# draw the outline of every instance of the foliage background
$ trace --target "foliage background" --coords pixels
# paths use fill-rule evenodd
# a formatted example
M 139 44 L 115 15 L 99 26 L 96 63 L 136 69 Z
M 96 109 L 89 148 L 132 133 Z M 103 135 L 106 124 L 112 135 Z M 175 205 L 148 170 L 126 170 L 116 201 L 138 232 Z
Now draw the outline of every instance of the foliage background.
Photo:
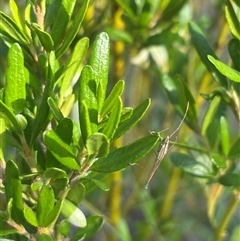
M 218 57 L 225 63 L 229 63 L 230 59 L 227 53 L 227 44 L 230 38 L 230 32 L 225 19 L 223 0 L 184 1 L 183 6 L 169 17 L 168 22 L 162 22 L 163 26 L 174 24 L 173 28 L 166 34 L 166 38 L 161 45 L 156 45 L 153 49 L 144 47 L 144 40 L 140 39 L 141 29 L 134 29 L 131 24 L 124 26 L 118 16 L 120 9 L 118 1 L 97 0 L 92 2 L 84 21 L 83 27 L 77 38 L 80 39 L 83 35 L 89 37 L 91 45 L 97 34 L 103 31 L 107 31 L 112 41 L 111 55 L 110 82 L 113 86 L 117 80 L 122 79 L 126 81 L 124 100 L 125 106 L 135 106 L 149 96 L 152 100 L 152 106 L 142 121 L 121 140 L 122 143 L 129 143 L 145 135 L 150 130 L 159 131 L 168 128 L 164 133 L 171 133 L 177 126 L 181 120 L 170 103 L 162 83 L 161 74 L 166 73 L 172 76 L 179 75 L 185 80 L 196 102 L 196 107 L 199 113 L 199 124 L 202 120 L 207 104 L 199 93 L 209 93 L 214 87 L 211 76 L 201 62 L 191 43 L 187 24 L 190 20 L 196 22 L 201 28 Z M 182 240 L 186 241 L 203 240 L 213 240 L 214 231 L 212 226 L 213 220 L 209 220 L 209 201 L 214 193 L 214 185 L 208 185 L 205 179 L 193 177 L 174 167 L 167 155 L 151 183 L 148 192 L 143 188 L 152 167 L 156 153 L 152 152 L 135 165 L 123 171 L 121 175 L 109 175 L 108 184 L 113 187 L 110 192 L 104 193 L 100 190 L 96 189 L 87 196 L 82 207 L 86 214 L 91 212 L 98 213 L 107 218 L 104 227 L 92 240 Z M 223 214 L 232 193 L 230 188 L 225 188 L 218 200 L 217 204 L 214 222 L 218 222 Z M 238 206 L 229 224 L 225 240 L 229 240 L 234 232 L 240 235 L 239 222 L 240 210 Z M 184 124 L 178 134 L 177 142 L 184 144 L 186 140 L 199 138 Z M 4 73 L 7 65 L 6 60 L 7 49 L 1 43 L 0 54 L 0 80 L 2 87 L 4 84 Z M 238 121 L 229 110 L 231 144 L 239 135 L 239 128 Z M 112 29 L 120 29 L 127 28 L 132 35 L 132 41 L 123 41 L 122 37 L 115 36 Z M 1 10 L 8 13 L 8 1 L 4 0 L 0 4 Z M 142 30 L 145 35 L 145 40 L 150 37 L 151 30 Z M 17 1 L 19 6 L 24 6 L 24 1 Z M 73 111 L 72 117 L 77 119 Z M 166 199 L 167 193 L 171 198 Z M 170 187 L 170 183 L 176 187 Z

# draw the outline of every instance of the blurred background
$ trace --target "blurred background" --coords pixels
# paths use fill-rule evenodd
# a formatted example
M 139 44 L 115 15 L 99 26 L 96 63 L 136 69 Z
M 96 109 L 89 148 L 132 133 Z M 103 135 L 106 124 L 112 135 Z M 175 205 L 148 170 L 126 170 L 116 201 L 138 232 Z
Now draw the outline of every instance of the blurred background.
M 209 92 L 215 87 L 215 83 L 200 59 L 191 42 L 188 27 L 189 20 L 197 23 L 217 55 L 224 63 L 231 63 L 227 50 L 227 44 L 231 36 L 225 17 L 223 0 L 181 0 L 177 1 L 171 0 L 152 1 L 148 0 L 97 0 L 91 2 L 85 18 L 83 26 L 72 46 L 83 36 L 88 36 L 92 45 L 97 34 L 104 31 L 109 34 L 111 41 L 111 61 L 109 81 L 109 91 L 118 80 L 125 79 L 125 91 L 123 95 L 124 106 L 135 107 L 147 98 L 151 98 L 152 104 L 145 116 L 136 127 L 127 133 L 123 139 L 117 141 L 116 146 L 130 143 L 142 137 L 151 131 L 162 132 L 163 137 L 172 133 L 182 120 L 176 112 L 170 101 L 166 90 L 162 82 L 165 75 L 173 77 L 178 76 L 184 80 L 195 100 L 199 127 L 201 124 L 207 103 L 200 94 Z M 87 195 L 82 207 L 86 213 L 97 213 L 105 217 L 105 224 L 99 233 L 94 237 L 88 240 L 96 241 L 111 240 L 165 241 L 207 241 L 213 240 L 214 226 L 222 216 L 228 204 L 228 198 L 231 193 L 231 188 L 225 188 L 218 197 L 213 218 L 211 212 L 210 201 L 217 195 L 218 189 L 208 183 L 207 179 L 194 177 L 173 166 L 167 154 L 147 190 L 144 187 L 154 164 L 156 153 L 151 152 L 137 164 L 121 172 L 109 175 L 106 181 L 111 188 L 110 192 L 104 192 L 97 188 Z M 180 143 L 189 143 L 193 145 L 198 142 L 200 137 L 184 124 L 171 140 Z M 4 87 L 4 75 L 7 65 L 7 47 L 0 41 L 0 85 Z M 224 240 L 229 240 L 233 233 L 240 231 L 235 228 L 239 224 L 240 210 L 239 207 L 231 220 Z M 239 129 L 237 120 L 233 114 L 229 112 L 231 123 L 230 130 L 232 142 L 237 138 Z M 2 11 L 9 13 L 8 0 L 1 0 L 0 7 Z M 25 1 L 16 0 L 17 4 L 24 9 Z M 63 65 L 69 56 L 65 55 L 61 60 Z M 79 9 L 83 1 L 78 1 L 79 6 L 74 9 Z M 77 119 L 73 110 L 71 114 L 73 118 Z M 178 147 L 173 145 L 169 152 Z M 86 56 L 85 63 L 89 62 Z M 158 145 L 154 150 L 158 151 Z

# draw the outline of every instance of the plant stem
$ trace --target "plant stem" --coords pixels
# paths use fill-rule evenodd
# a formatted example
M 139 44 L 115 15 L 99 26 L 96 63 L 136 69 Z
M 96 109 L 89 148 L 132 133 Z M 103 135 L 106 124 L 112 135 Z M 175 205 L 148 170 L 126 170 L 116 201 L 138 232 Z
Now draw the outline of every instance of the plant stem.
M 160 219 L 167 219 L 169 216 L 172 209 L 172 206 L 174 201 L 174 197 L 176 193 L 176 189 L 177 189 L 180 176 L 181 172 L 181 171 L 179 168 L 175 167 L 174 166 L 170 181 L 167 191 L 165 195 L 164 203 L 163 204 L 160 215 Z
M 215 241 L 221 241 L 224 237 L 224 233 L 235 210 L 240 200 L 240 192 L 238 192 L 236 196 L 233 196 L 225 212 L 219 225 L 215 231 L 214 240 Z

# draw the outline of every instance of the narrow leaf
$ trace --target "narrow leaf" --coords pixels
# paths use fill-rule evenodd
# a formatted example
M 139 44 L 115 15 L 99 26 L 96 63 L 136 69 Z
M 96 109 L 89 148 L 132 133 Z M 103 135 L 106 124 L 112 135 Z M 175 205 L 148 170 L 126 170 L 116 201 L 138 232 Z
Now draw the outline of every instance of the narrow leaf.
M 80 10 L 75 18 L 74 20 L 73 18 L 72 24 L 70 28 L 64 37 L 62 44 L 57 50 L 56 53 L 56 57 L 58 58 L 63 54 L 64 54 L 66 50 L 67 50 L 77 34 L 80 28 L 81 24 L 83 20 L 88 7 L 89 1 L 90 0 L 85 0 Z
M 54 224 L 58 218 L 61 212 L 61 211 L 63 204 L 63 199 L 59 199 L 61 200 L 58 200 L 56 204 L 52 210 L 51 209 L 45 221 L 45 226 L 49 226 Z
M 80 89 L 79 96 L 79 100 L 80 104 L 83 100 L 84 101 L 87 107 L 89 114 L 90 122 L 92 133 L 93 133 L 97 132 L 98 126 L 98 107 L 96 93 L 96 87 L 95 75 L 93 69 L 89 66 L 85 66 L 82 71 L 79 81 L 79 91 Z
M 109 64 L 110 44 L 109 38 L 107 34 L 108 33 L 103 32 L 102 33 L 98 35 L 94 43 L 93 49 L 91 55 L 90 61 L 90 65 L 93 67 L 95 74 L 95 79 L 97 86 L 97 88 L 101 88 L 98 91 L 98 110 L 101 111 L 103 104 L 105 99 L 108 81 L 109 68 Z
M 56 131 L 55 131 L 58 136 L 62 140 L 67 144 L 70 145 L 71 141 L 72 143 L 73 129 L 73 121 L 69 118 L 64 118 L 58 125 L 56 129 Z
M 238 19 L 230 1 L 228 0 L 226 0 L 225 5 L 225 15 L 230 29 L 232 34 L 239 40 L 240 40 L 240 23 Z
M 52 52 L 50 51 L 54 50 L 54 43 L 50 34 L 41 29 L 36 23 L 32 23 L 31 26 L 32 26 L 40 41 L 43 47 L 47 52 Z
M 23 55 L 22 50 L 19 44 L 13 44 L 10 48 L 8 54 L 8 66 L 9 64 L 6 74 L 6 78 L 5 97 L 5 101 L 6 105 L 10 107 L 13 111 L 14 113 L 18 113 L 22 112 L 25 106 L 26 100 L 26 88 L 25 86 L 27 81 L 26 81 L 24 69 L 24 59 Z
M 77 241 L 83 237 L 85 238 L 89 238 L 93 236 L 93 235 L 97 233 L 97 232 L 101 227 L 103 225 L 104 221 L 102 217 L 97 215 L 94 215 L 87 218 L 87 227 L 83 228 L 79 228 L 75 233 L 71 241 Z
M 71 53 L 71 58 L 66 68 L 66 70 L 63 75 L 64 75 L 60 91 L 60 95 L 62 98 L 65 97 L 67 91 L 69 87 L 79 71 L 80 71 L 82 61 L 88 49 L 89 45 L 89 39 L 85 37 L 85 38 L 80 39 L 75 46 L 72 55 Z
M 15 42 L 21 43 L 27 46 L 30 44 L 29 40 L 15 22 L 14 20 L 7 15 L 1 11 L 0 12 L 0 20 L 1 18 L 0 25 L 0 35 L 1 33 L 3 38 L 7 37 L 11 42 L 9 43 L 17 43 Z
M 67 175 L 65 171 L 61 169 L 52 167 L 52 168 L 45 169 L 47 170 L 44 173 L 44 177 L 48 178 L 52 178 L 50 179 L 55 178 L 53 179 L 67 177 Z
M 87 140 L 92 134 L 91 124 L 88 110 L 87 105 L 86 106 L 85 101 L 83 101 L 79 103 L 79 118 L 81 133 L 83 141 L 84 144 L 86 145 Z
M 103 130 L 103 134 L 104 134 L 109 138 L 107 139 L 111 139 L 115 133 L 117 128 L 120 121 L 121 112 L 122 106 L 122 102 L 120 97 L 118 97 L 118 99 L 116 101 L 112 111 L 108 120 Z
M 119 124 L 118 128 L 116 131 L 114 137 L 113 135 L 113 140 L 117 139 L 118 138 L 124 134 L 138 122 L 143 116 L 149 107 L 151 102 L 151 100 L 149 99 L 147 99 L 140 104 L 140 105 L 135 108 L 134 109 L 132 114 L 130 118 L 123 122 Z
M 0 166 L 3 166 L 4 165 L 3 161 L 4 163 L 4 151 L 6 143 L 6 132 L 7 128 L 6 127 L 5 121 L 1 116 L 0 119 Z
M 189 29 L 191 37 L 192 42 L 199 56 L 204 64 L 207 68 L 212 74 L 216 81 L 222 85 L 223 87 L 227 87 L 227 81 L 225 77 L 216 69 L 216 67 L 211 64 L 207 58 L 207 55 L 210 55 L 217 59 L 217 57 L 214 52 L 213 50 L 207 41 L 205 37 L 198 26 L 194 23 L 192 21 L 189 25 Z
M 77 206 L 79 205 L 79 204 L 83 199 L 85 195 L 86 191 L 85 186 L 80 182 L 78 182 L 72 186 L 67 195 L 67 199 Z
M 55 45 L 56 46 L 60 45 L 63 35 L 66 30 L 68 24 L 71 18 L 74 8 L 76 1 L 77 0 L 62 0 L 61 3 L 60 7 L 59 7 L 57 15 L 53 23 L 53 25 L 51 31 L 51 35 Z
M 230 147 L 230 140 L 228 124 L 226 118 L 223 116 L 221 116 L 220 119 L 220 131 L 221 139 L 222 151 L 225 157 L 226 155 L 227 157 Z
M 119 96 L 121 96 L 123 92 L 125 83 L 123 80 L 121 80 L 116 83 L 111 92 L 105 101 L 101 110 L 101 117 L 103 117 L 112 110 L 112 109 L 115 104 L 115 103 Z
M 89 180 L 95 184 L 104 191 L 109 191 L 110 190 L 109 186 L 105 184 L 105 183 L 94 178 L 84 177 L 83 179 Z
M 219 183 L 220 183 L 225 186 L 232 186 L 239 187 L 240 185 L 240 173 L 227 173 L 224 175 L 219 177 Z
M 103 157 L 107 155 L 109 151 L 110 144 L 108 139 L 105 134 L 99 133 L 95 133 L 92 135 L 87 139 L 86 146 L 88 154 L 88 156 L 92 158 L 95 157 Z
M 240 137 L 238 137 L 238 138 L 231 147 L 229 153 L 228 152 L 228 157 L 229 159 L 233 159 L 239 157 L 240 155 L 240 147 L 239 149 L 240 143 Z
M 163 78 L 162 82 L 167 92 L 169 99 L 174 106 L 177 111 L 181 116 L 182 118 L 185 113 L 187 105 L 189 102 L 189 107 L 186 119 L 186 121 L 191 128 L 196 129 L 198 128 L 198 122 L 197 117 L 196 110 L 194 106 L 195 101 L 188 87 L 182 79 L 178 77 L 174 78 L 172 78 L 168 75 L 164 75 Z
M 11 10 L 13 18 L 16 23 L 19 27 L 19 28 L 23 30 L 26 35 L 27 35 L 26 32 L 26 26 L 20 12 L 18 7 L 15 1 L 16 0 L 10 0 L 10 3 L 9 3 Z
M 93 171 L 98 172 L 108 173 L 109 172 L 114 172 L 125 168 L 136 162 L 141 158 L 147 154 L 155 145 L 159 139 L 159 135 L 148 135 L 130 144 L 112 151 L 113 152 L 110 152 L 108 156 L 104 158 L 100 158 L 92 165 L 90 169 Z
M 30 208 L 26 205 L 25 204 L 24 211 L 24 216 L 27 221 L 27 222 L 36 227 L 38 227 L 38 222 L 35 212 Z
M 230 55 L 234 65 L 233 67 L 237 70 L 240 71 L 240 60 L 239 62 L 240 56 L 240 40 L 233 38 L 235 39 L 231 39 L 228 44 L 228 48 L 229 54 Z
M 51 186 L 49 185 L 43 185 L 40 191 L 37 204 L 37 215 L 38 223 L 40 227 L 45 227 L 47 226 L 47 222 L 46 221 L 49 214 L 53 208 L 54 206 L 55 198 L 53 190 Z
M 12 206 L 11 216 L 17 223 L 21 224 L 23 219 L 23 209 L 22 190 L 22 186 L 21 181 L 19 177 L 19 171 L 17 166 L 12 160 L 8 160 L 6 164 L 5 177 L 5 189 L 7 200 L 9 200 L 12 198 L 13 201 Z
M 53 115 L 57 122 L 60 122 L 64 117 L 60 110 L 59 109 L 57 105 L 52 97 L 49 97 L 47 100 L 49 107 Z
M 78 170 L 81 168 L 77 162 L 76 158 L 68 144 L 67 144 L 61 139 L 59 137 L 54 131 L 49 130 L 44 132 L 44 142 L 48 149 L 57 160 L 64 165 L 71 169 Z
M 221 73 L 225 76 L 231 80 L 235 82 L 240 83 L 240 72 L 239 72 L 235 70 L 230 67 L 229 67 L 220 61 L 216 60 L 216 59 L 209 55 L 208 54 L 208 58 L 219 71 Z
M 209 107 L 204 117 L 202 124 L 202 129 L 201 131 L 202 135 L 206 135 L 207 131 L 208 128 L 212 121 L 214 117 L 216 112 L 217 112 L 219 105 L 221 101 L 221 97 L 219 96 L 215 96 L 210 103 Z

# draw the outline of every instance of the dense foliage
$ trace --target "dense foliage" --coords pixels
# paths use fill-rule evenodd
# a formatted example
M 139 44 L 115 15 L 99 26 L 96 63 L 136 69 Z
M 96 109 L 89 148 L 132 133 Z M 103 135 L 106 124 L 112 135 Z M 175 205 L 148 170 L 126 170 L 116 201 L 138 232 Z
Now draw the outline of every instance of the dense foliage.
M 229 52 L 221 55 L 227 61 L 221 61 L 219 52 L 212 45 L 201 29 L 205 27 L 206 23 L 197 23 L 186 17 L 191 5 L 187 0 L 173 1 L 112 1 L 66 0 L 43 0 L 27 1 L 23 8 L 19 6 L 18 1 L 11 0 L 0 6 L 6 8 L 0 10 L 1 87 L 0 98 L 0 169 L 1 187 L 0 236 L 10 240 L 94 240 L 94 234 L 97 240 L 186 240 L 194 236 L 199 240 L 236 240 L 240 232 L 239 220 L 235 216 L 238 211 L 240 178 L 240 137 L 239 133 L 240 115 L 239 99 L 240 93 L 240 26 L 238 17 L 240 4 L 238 0 L 221 2 L 218 7 L 225 15 L 223 31 L 217 40 Z M 172 163 L 164 161 L 147 189 L 143 189 L 153 164 L 143 158 L 155 147 L 165 160 L 168 156 Z M 188 189 L 184 205 L 179 199 L 178 191 Z M 170 115 L 171 108 L 164 108 L 169 102 L 181 119 Z M 181 133 L 178 140 L 174 140 L 177 131 Z M 206 207 L 202 215 L 201 206 L 203 202 Z M 164 124 L 159 123 L 159 113 Z M 121 80 L 125 74 L 126 81 Z M 123 174 L 119 171 L 126 168 Z M 190 229 L 196 227 L 196 232 Z M 166 128 L 171 130 L 160 131 Z

